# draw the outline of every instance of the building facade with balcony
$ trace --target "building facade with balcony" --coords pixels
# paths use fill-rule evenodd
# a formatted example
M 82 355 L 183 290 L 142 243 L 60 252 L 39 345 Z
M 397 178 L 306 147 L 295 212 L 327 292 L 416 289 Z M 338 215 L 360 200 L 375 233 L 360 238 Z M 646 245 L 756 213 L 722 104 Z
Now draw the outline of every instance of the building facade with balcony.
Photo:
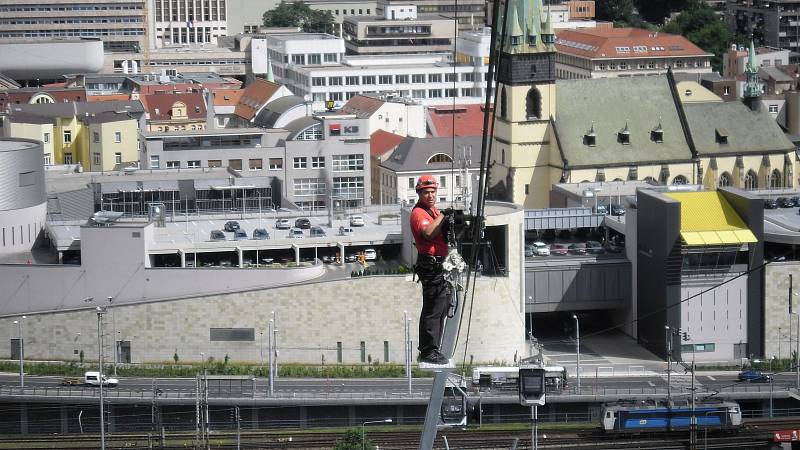
M 768 46 L 796 51 L 800 51 L 800 1 L 796 0 L 729 0 L 726 5 L 725 18 L 729 28 L 734 34 L 751 36 L 758 46 Z
M 379 54 L 434 53 L 447 52 L 452 50 L 456 32 L 453 18 L 436 14 L 418 14 L 416 5 L 389 5 L 383 9 L 384 15 L 380 17 L 358 16 L 345 18 L 341 28 L 347 53 L 360 55 Z

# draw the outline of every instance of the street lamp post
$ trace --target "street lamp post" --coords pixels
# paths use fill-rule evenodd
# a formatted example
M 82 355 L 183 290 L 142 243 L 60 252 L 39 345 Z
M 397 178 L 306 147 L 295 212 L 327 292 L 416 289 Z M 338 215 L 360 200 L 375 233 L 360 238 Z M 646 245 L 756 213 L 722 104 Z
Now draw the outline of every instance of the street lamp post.
M 100 421 L 101 443 L 101 450 L 105 450 L 105 438 L 104 415 L 103 384 L 104 380 L 103 371 L 103 345 L 102 322 L 102 315 L 106 312 L 106 308 L 100 306 L 96 306 L 98 337 L 98 353 L 99 371 L 98 376 Z
M 365 425 L 369 424 L 378 423 L 392 423 L 394 419 L 388 418 L 383 420 L 377 421 L 366 421 L 362 423 L 361 433 L 362 445 L 362 450 L 365 448 Z
M 19 360 L 19 373 L 20 387 L 23 388 L 24 386 L 24 349 L 22 333 L 22 320 L 27 318 L 23 315 L 20 320 L 15 320 L 13 323 L 17 325 L 18 331 L 18 338 Z
M 575 321 L 576 327 L 576 370 L 577 390 L 577 394 L 580 394 L 581 390 L 580 379 L 580 337 L 579 320 L 576 314 L 571 315 Z

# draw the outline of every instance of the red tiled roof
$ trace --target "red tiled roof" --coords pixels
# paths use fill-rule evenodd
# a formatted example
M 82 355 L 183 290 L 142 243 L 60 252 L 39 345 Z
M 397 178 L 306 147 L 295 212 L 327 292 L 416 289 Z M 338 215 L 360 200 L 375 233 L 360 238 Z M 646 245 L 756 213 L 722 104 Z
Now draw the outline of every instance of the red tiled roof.
M 340 113 L 353 114 L 360 118 L 370 118 L 384 103 L 384 101 L 370 96 L 360 95 L 355 95 L 340 108 Z
M 177 102 L 182 102 L 186 105 L 187 111 L 187 115 L 190 120 L 198 119 L 202 119 L 206 117 L 206 108 L 202 92 L 190 92 L 188 93 L 158 93 L 147 95 L 142 95 L 140 99 L 149 115 L 151 120 L 172 120 L 171 114 L 173 105 Z
M 254 117 L 259 108 L 263 105 L 280 89 L 281 85 L 259 78 L 257 78 L 245 88 L 235 108 L 234 114 L 245 119 L 250 120 Z
M 566 30 L 557 31 L 556 48 L 561 53 L 592 58 L 615 58 L 681 56 L 700 56 L 708 54 L 683 36 L 635 28 L 595 28 L 597 29 Z
M 380 129 L 370 135 L 370 152 L 372 157 L 380 157 L 400 144 L 405 138 L 399 135 Z
M 430 133 L 434 137 L 471 136 L 482 136 L 484 120 L 484 105 L 476 104 L 468 105 L 444 106 L 429 107 L 427 110 L 429 129 Z M 491 126 L 492 120 L 490 111 L 490 117 L 489 126 L 491 132 Z
M 236 106 L 245 91 L 242 89 L 219 89 L 213 91 L 214 106 Z

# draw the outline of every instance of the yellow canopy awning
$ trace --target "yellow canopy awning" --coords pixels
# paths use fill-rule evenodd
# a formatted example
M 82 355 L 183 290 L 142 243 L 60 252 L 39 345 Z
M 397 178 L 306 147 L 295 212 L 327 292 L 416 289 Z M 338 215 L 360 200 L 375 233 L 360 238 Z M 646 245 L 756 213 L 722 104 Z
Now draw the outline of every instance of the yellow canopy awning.
M 666 193 L 666 195 L 680 202 L 681 210 L 681 237 L 686 246 L 709 246 L 732 245 L 757 242 L 756 237 L 720 192 L 710 191 L 702 192 L 684 192 Z

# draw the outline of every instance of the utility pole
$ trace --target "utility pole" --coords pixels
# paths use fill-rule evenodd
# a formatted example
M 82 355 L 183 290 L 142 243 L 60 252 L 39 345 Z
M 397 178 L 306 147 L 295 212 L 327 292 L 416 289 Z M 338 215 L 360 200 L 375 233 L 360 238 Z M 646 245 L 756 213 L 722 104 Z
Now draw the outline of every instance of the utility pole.
M 199 374 L 196 374 L 195 381 L 195 411 L 196 415 L 195 419 L 196 423 L 195 438 L 195 448 L 199 447 L 200 437 L 200 378 Z
M 113 376 L 117 378 L 118 347 L 118 341 L 116 332 L 115 321 L 115 312 L 111 311 L 112 325 L 112 334 L 114 346 L 113 361 Z M 113 296 L 107 296 L 108 304 L 108 309 L 111 310 L 111 308 L 113 300 Z
M 797 340 L 795 344 L 795 359 L 796 385 L 796 389 L 800 390 L 800 314 L 798 314 L 798 335 Z M 790 330 L 791 328 L 792 301 L 793 297 L 793 278 L 792 274 L 789 274 L 789 288 L 788 297 L 790 320 Z M 791 344 L 791 338 L 790 340 L 790 346 Z
M 101 441 L 101 450 L 105 450 L 105 438 L 104 415 L 103 385 L 104 381 L 103 368 L 103 345 L 102 322 L 102 317 L 105 312 L 105 308 L 98 306 L 96 308 L 98 336 L 98 348 L 99 370 L 98 376 L 99 394 L 99 409 L 100 415 L 99 419 L 100 423 Z
M 671 403 L 671 356 L 672 352 L 671 331 L 669 325 L 665 325 L 665 329 L 667 350 L 667 363 L 668 361 L 667 370 L 667 406 L 670 407 Z
M 690 429 L 690 449 L 696 449 L 696 422 L 695 395 L 695 357 L 694 344 L 692 341 L 692 348 L 691 377 L 691 385 L 690 389 L 691 393 L 691 397 L 690 402 L 691 406 Z M 687 332 L 683 332 L 683 339 L 686 343 L 691 339 Z
M 407 311 L 403 312 L 404 320 L 403 318 L 404 338 L 404 351 L 405 369 L 408 387 L 408 392 L 410 396 L 412 389 L 411 358 L 410 329 L 410 318 L 408 318 Z
M 273 335 L 274 355 L 274 372 L 273 377 L 277 379 L 279 370 L 278 367 L 278 344 L 277 335 L 278 331 L 277 318 L 275 311 L 272 311 L 273 329 L 274 337 Z
M 241 449 L 240 444 L 241 446 L 241 436 L 240 431 L 241 433 L 240 424 L 240 413 L 238 404 L 235 408 L 236 431 L 237 432 L 236 441 L 236 446 L 237 450 Z
M 270 319 L 268 327 L 268 350 L 269 348 L 268 361 L 269 366 L 268 373 L 268 395 L 273 397 L 274 391 L 273 364 L 273 353 L 272 346 L 273 328 L 274 324 L 272 319 Z

